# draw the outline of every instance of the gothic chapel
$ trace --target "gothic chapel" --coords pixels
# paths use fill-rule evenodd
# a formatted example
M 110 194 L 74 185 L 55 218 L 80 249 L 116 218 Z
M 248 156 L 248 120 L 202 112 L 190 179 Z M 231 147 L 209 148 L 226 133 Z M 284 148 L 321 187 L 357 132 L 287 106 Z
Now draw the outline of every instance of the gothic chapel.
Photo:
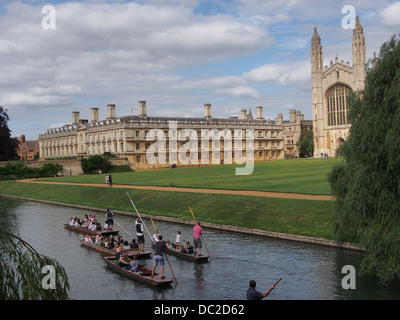
M 349 131 L 351 125 L 348 120 L 348 103 L 347 98 L 348 94 L 364 88 L 364 82 L 366 75 L 366 49 L 365 38 L 363 32 L 363 28 L 357 16 L 352 39 L 352 52 L 353 64 L 351 67 L 350 62 L 345 63 L 336 56 L 335 61 L 331 61 L 329 66 L 323 67 L 323 51 L 319 34 L 316 27 L 314 29 L 314 34 L 311 41 L 311 67 L 312 89 L 313 131 L 314 143 L 314 157 L 328 156 L 331 157 L 335 156 L 338 148 L 347 138 Z

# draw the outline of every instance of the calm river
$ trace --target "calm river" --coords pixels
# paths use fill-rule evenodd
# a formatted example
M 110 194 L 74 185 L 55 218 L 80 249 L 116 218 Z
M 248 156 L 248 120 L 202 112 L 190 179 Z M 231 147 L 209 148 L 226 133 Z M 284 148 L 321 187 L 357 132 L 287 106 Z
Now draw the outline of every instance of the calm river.
M 111 270 L 105 265 L 102 254 L 81 245 L 79 240 L 82 234 L 65 229 L 64 224 L 70 216 L 82 218 L 86 214 L 91 215 L 92 211 L 27 201 L 6 200 L 14 203 L 14 211 L 17 217 L 15 227 L 18 233 L 38 251 L 59 261 L 65 267 L 70 283 L 70 298 L 78 300 L 92 299 L 99 300 L 117 299 L 154 300 L 243 300 L 250 280 L 254 279 L 257 283 L 257 289 L 263 292 L 280 278 L 283 279 L 267 299 L 272 300 L 330 300 L 353 299 L 400 299 L 400 280 L 384 280 L 377 277 L 356 277 L 356 289 L 342 289 L 342 266 L 353 265 L 357 272 L 362 256 L 356 252 L 319 246 L 209 229 L 204 229 L 204 238 L 213 261 L 206 263 L 195 263 L 182 260 L 174 256 L 168 256 L 178 283 L 161 290 L 132 280 Z M 179 229 L 184 239 L 192 242 L 192 226 L 180 225 L 155 220 L 156 227 L 165 240 L 174 238 Z M 134 217 L 117 215 L 115 229 L 120 230 L 120 235 L 129 240 L 134 234 Z M 105 212 L 95 212 L 101 223 L 105 221 Z M 151 268 L 152 258 L 141 260 L 144 265 Z M 173 278 L 171 272 L 166 264 L 165 276 Z M 153 232 L 151 221 L 145 220 L 147 227 Z M 150 238 L 146 237 L 146 247 L 150 249 Z

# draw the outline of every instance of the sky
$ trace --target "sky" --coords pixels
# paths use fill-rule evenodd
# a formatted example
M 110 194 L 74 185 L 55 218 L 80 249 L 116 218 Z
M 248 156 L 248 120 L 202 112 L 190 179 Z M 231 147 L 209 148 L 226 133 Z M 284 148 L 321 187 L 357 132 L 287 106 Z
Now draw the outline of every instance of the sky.
M 0 8 L 0 105 L 7 109 L 13 138 L 24 134 L 27 140 L 37 140 L 40 134 L 51 128 L 56 128 L 72 122 L 72 112 L 79 111 L 81 119 L 90 119 L 90 108 L 99 107 L 100 119 L 107 118 L 107 104 L 116 104 L 116 116 L 138 115 L 138 101 L 147 101 L 147 116 L 204 117 L 204 103 L 211 103 L 212 118 L 240 117 L 241 109 L 251 109 L 254 116 L 258 105 L 263 106 L 263 116 L 268 119 L 275 119 L 280 112 L 287 121 L 290 109 L 300 110 L 306 119 L 312 120 L 310 48 L 314 27 L 318 28 L 324 52 L 324 65 L 328 65 L 338 55 L 339 59 L 352 62 L 351 49 L 352 29 L 348 27 L 352 11 L 342 9 L 350 4 L 364 28 L 368 60 L 394 34 L 400 34 L 400 1 L 378 0 L 374 1 L 278 0 L 148 0 L 129 1 L 125 0 L 46 0 L 31 0 L 20 1 L 1 0 Z M 52 10 L 48 11 L 46 5 L 51 5 Z

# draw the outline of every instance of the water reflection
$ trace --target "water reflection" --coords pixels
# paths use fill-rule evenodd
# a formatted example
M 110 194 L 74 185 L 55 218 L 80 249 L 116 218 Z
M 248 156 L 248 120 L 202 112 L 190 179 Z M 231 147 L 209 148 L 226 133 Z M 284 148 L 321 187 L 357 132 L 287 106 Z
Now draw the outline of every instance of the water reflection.
M 161 300 L 228 300 L 244 299 L 249 280 L 253 279 L 257 281 L 257 289 L 266 290 L 281 277 L 283 279 L 267 299 L 400 299 L 400 281 L 394 279 L 386 281 L 377 277 L 357 277 L 357 290 L 344 290 L 340 284 L 344 275 L 341 272 L 343 265 L 354 265 L 357 271 L 362 255 L 356 252 L 305 244 L 215 230 L 205 229 L 204 237 L 212 258 L 212 262 L 202 263 L 193 263 L 174 256 L 168 256 L 178 283 L 168 288 L 154 288 L 130 279 L 111 270 L 105 265 L 102 254 L 81 245 L 79 239 L 84 235 L 65 229 L 63 225 L 69 217 L 82 217 L 92 211 L 25 201 L 11 201 L 15 207 L 16 219 L 12 227 L 38 251 L 58 260 L 66 270 L 71 284 L 70 295 L 73 299 L 92 299 L 101 300 L 114 299 Z M 157 230 L 166 239 L 174 240 L 178 229 L 182 232 L 183 239 L 192 241 L 192 227 L 164 222 L 156 221 Z M 120 235 L 129 240 L 135 233 L 133 216 L 117 216 L 116 218 L 121 227 Z M 151 268 L 152 258 L 140 260 L 147 268 Z M 173 277 L 167 263 L 165 270 L 166 277 Z M 106 212 L 95 212 L 101 222 Z M 146 226 L 153 232 L 151 221 L 145 220 Z M 150 248 L 150 240 L 147 236 L 146 248 Z

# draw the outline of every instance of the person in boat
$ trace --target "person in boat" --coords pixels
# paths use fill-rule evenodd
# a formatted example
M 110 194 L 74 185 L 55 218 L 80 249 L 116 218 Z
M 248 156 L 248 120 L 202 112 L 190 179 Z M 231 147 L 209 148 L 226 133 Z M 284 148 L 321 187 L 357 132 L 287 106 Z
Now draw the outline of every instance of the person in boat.
M 153 264 L 151 276 L 154 276 L 156 268 L 160 263 L 160 272 L 161 278 L 165 278 L 163 274 L 164 274 L 164 256 L 163 256 L 166 246 L 165 240 L 164 242 L 163 239 L 162 234 L 158 236 L 159 241 L 155 243 L 154 247 L 155 251 L 154 250 Z
M 144 251 L 144 243 L 145 245 L 144 233 L 143 224 L 140 218 L 138 217 L 135 222 L 136 231 L 137 235 L 137 237 L 139 248 L 140 251 Z
M 126 250 L 130 249 L 130 246 L 127 240 L 126 240 L 123 242 L 124 250 Z
M 139 272 L 140 270 L 139 265 L 139 261 L 138 261 L 136 256 L 133 256 L 133 258 L 130 263 L 130 267 L 129 270 L 133 272 Z
M 106 219 L 104 226 L 103 224 L 102 230 L 109 230 L 109 227 L 108 222 Z
M 203 231 L 200 225 L 200 222 L 197 222 L 193 229 L 194 250 L 194 255 L 196 255 L 197 251 L 199 256 L 201 255 L 201 251 L 202 245 L 201 238 Z
M 77 227 L 81 227 L 81 224 L 78 218 L 76 217 L 74 222 L 74 226 Z
M 175 248 L 178 250 L 180 250 L 182 239 L 181 231 L 177 231 L 177 233 L 175 241 Z
M 105 248 L 110 248 L 110 246 L 108 238 L 104 238 L 103 244 Z
M 250 280 L 249 285 L 249 287 L 247 291 L 247 300 L 261 300 L 269 295 L 274 288 L 275 290 L 275 285 L 272 285 L 267 291 L 262 293 L 256 290 L 256 281 L 254 280 Z
M 121 267 L 125 269 L 130 269 L 130 261 L 125 255 L 121 254 L 118 260 L 117 258 L 116 261 L 118 261 L 120 266 Z
M 175 248 L 173 247 L 170 240 L 169 240 L 167 241 L 166 242 L 166 248 L 172 250 Z
M 138 243 L 136 243 L 136 239 L 132 239 L 131 243 L 129 245 L 131 250 L 132 249 L 138 249 Z
M 114 213 L 109 209 L 107 209 L 106 216 L 107 222 L 110 230 L 111 229 L 112 231 L 113 225 L 113 219 Z
M 99 234 L 97 235 L 96 235 L 95 239 L 95 243 L 96 245 L 100 245 L 101 240 L 102 238 L 100 234 Z
M 120 245 L 122 243 L 123 245 L 124 241 L 123 238 L 120 234 L 117 239 L 117 245 Z
M 70 226 L 74 226 L 74 221 L 73 217 L 71 217 L 68 219 L 68 223 Z
M 89 234 L 86 234 L 85 238 L 85 242 L 88 243 L 93 243 L 93 242 Z
M 100 247 L 105 247 L 105 238 L 103 237 L 101 237 L 99 244 Z
M 96 219 L 94 219 L 91 224 L 89 229 L 92 231 L 96 231 L 97 229 L 97 223 Z
M 108 240 L 109 244 L 109 248 L 114 249 L 114 248 L 116 244 L 115 237 L 114 239 L 113 235 L 110 235 L 109 238 L 109 242 Z
M 115 246 L 113 250 L 115 251 L 115 256 L 116 260 L 119 260 L 121 256 L 122 251 L 124 250 L 124 246 L 122 242 L 121 244 Z
M 194 250 L 192 244 L 191 246 L 190 242 L 187 241 L 186 244 L 186 246 L 181 247 L 181 251 L 182 253 L 193 254 Z
M 82 222 L 87 222 L 89 219 L 88 215 L 86 214 L 85 214 L 82 220 Z

